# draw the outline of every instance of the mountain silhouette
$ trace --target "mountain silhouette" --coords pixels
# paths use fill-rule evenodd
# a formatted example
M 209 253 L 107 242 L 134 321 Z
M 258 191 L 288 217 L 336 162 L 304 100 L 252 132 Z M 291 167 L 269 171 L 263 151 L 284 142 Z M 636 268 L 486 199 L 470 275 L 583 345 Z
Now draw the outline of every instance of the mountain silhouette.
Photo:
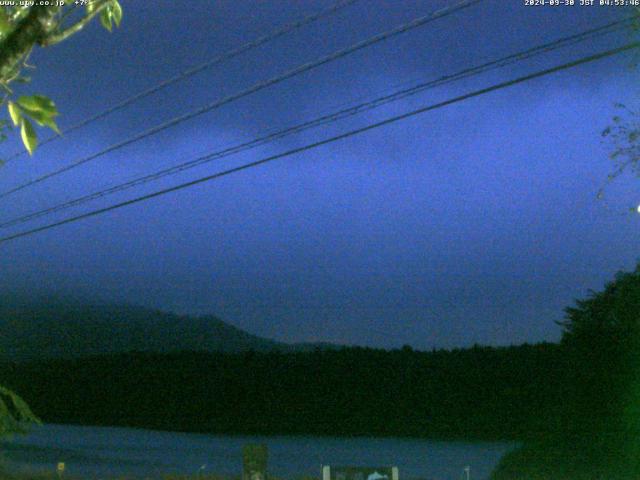
M 288 344 L 256 336 L 233 326 L 212 315 L 200 316 L 179 315 L 142 307 L 126 305 L 93 305 L 49 301 L 35 304 L 27 304 L 23 302 L 3 302 L 0 306 L 0 356 L 16 361 L 33 360 L 52 358 L 74 358 L 95 355 L 140 352 L 166 353 L 186 351 L 233 353 L 251 351 L 261 352 L 276 351 L 304 351 L 319 349 L 336 348 L 329 344 Z

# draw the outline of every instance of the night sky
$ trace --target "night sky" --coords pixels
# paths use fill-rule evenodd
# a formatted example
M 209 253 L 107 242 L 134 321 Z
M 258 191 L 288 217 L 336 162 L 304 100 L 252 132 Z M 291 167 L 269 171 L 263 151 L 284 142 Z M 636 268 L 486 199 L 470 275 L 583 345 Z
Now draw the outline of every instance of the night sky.
M 640 256 L 639 217 L 626 211 L 640 200 L 637 178 L 623 177 L 607 189 L 604 201 L 595 197 L 612 166 L 607 154 L 614 148 L 599 135 L 617 112 L 616 101 L 633 106 L 637 99 L 638 76 L 632 54 L 625 54 L 504 89 L 208 183 L 0 245 L 0 290 L 15 294 L 71 296 L 93 302 L 125 302 L 183 313 L 211 313 L 252 333 L 284 341 L 324 341 L 386 347 L 408 344 L 420 349 L 462 347 L 476 343 L 497 345 L 559 340 L 563 309 L 592 289 L 598 290 L 620 269 L 632 269 Z M 0 200 L 3 221 L 313 118 L 423 80 L 427 80 L 624 17 L 631 12 L 615 7 L 526 7 L 521 0 L 489 0 L 232 103 L 38 185 Z M 60 45 L 32 54 L 32 84 L 20 91 L 50 95 L 58 104 L 62 129 L 160 81 L 292 21 L 330 6 L 333 0 L 191 1 L 124 2 L 123 26 L 110 34 L 96 24 Z M 0 171 L 1 192 L 181 114 L 446 5 L 454 1 L 361 0 L 339 12 L 169 88 L 130 107 L 7 164 Z M 630 32 L 607 36 L 448 85 L 327 126 L 300 134 L 65 212 L 1 232 L 5 235 L 249 162 L 435 102 L 631 41 Z M 8 155 L 20 147 L 15 138 L 0 146 L 0 154 Z

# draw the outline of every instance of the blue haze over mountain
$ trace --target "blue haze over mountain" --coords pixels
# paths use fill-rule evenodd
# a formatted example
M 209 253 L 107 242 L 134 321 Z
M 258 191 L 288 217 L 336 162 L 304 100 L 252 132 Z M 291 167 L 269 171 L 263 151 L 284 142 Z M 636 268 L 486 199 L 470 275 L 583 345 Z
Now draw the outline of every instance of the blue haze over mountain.
M 306 351 L 317 348 L 336 348 L 325 344 L 287 344 L 249 334 L 213 316 L 191 316 L 179 315 L 128 305 L 89 305 L 65 301 L 25 304 L 4 298 L 0 311 L 0 357 L 16 361 L 56 358 L 75 358 L 97 355 L 137 352 L 169 353 L 182 352 L 223 352 L 227 353 L 281 351 Z

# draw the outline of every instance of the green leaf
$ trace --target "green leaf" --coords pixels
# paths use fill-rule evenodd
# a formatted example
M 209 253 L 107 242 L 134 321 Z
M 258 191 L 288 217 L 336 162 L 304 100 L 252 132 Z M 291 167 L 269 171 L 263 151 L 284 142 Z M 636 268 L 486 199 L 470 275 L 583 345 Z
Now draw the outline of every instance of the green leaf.
M 28 119 L 24 118 L 23 117 L 21 127 L 21 136 L 23 143 L 30 155 L 32 155 L 35 150 L 37 146 L 37 136 L 32 124 Z
M 62 134 L 57 125 L 55 121 L 51 117 L 45 124 L 45 126 L 49 127 L 51 129 L 56 133 L 59 135 L 63 135 Z
M 113 0 L 113 2 L 110 8 L 111 8 L 111 15 L 116 26 L 119 27 L 122 19 L 123 13 L 122 8 L 118 0 Z
M 34 95 L 32 96 L 22 96 L 18 98 L 17 103 L 24 109 L 32 111 L 41 111 L 45 113 L 49 116 L 56 116 L 58 113 L 54 103 L 51 99 L 45 96 L 41 95 Z
M 31 96 L 21 96 L 17 101 L 23 114 L 28 116 L 41 126 L 47 126 L 59 134 L 61 134 L 56 124 L 54 119 L 58 114 L 58 112 L 53 101 L 48 97 L 40 95 L 35 95 Z
M 0 9 L 0 38 L 4 36 L 9 33 L 12 29 L 12 25 L 8 16 L 4 9 Z
M 39 111 L 24 110 L 24 113 L 35 121 L 38 125 L 42 126 L 46 126 L 50 128 L 56 132 L 56 133 L 60 134 L 59 130 L 52 115 L 49 115 L 47 112 Z
M 24 110 L 24 114 L 34 120 L 38 125 L 43 126 L 47 120 L 49 118 L 45 112 L 34 110 Z
M 112 17 L 111 12 L 109 8 L 104 8 L 100 13 L 100 21 L 102 25 L 102 26 L 110 32 L 112 31 Z
M 20 110 L 20 107 L 10 100 L 8 103 L 8 110 L 13 123 L 16 126 L 18 126 L 22 118 L 22 114 Z
M 17 394 L 6 388 L 0 385 L 0 436 L 10 433 L 26 433 L 30 424 L 41 424 L 40 420 L 34 414 L 26 403 Z

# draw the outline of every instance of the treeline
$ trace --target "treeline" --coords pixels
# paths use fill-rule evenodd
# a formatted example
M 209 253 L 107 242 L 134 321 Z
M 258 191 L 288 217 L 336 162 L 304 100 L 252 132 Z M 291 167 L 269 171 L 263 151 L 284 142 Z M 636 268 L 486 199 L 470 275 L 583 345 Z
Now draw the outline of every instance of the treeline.
M 571 377 L 562 348 L 554 343 L 499 348 L 483 347 L 445 351 L 420 352 L 407 348 L 392 351 L 358 348 L 300 353 L 194 353 L 160 354 L 138 353 L 98 356 L 72 360 L 51 360 L 26 363 L 7 363 L 0 365 L 0 381 L 18 392 L 45 422 L 138 427 L 168 430 L 230 434 L 291 434 L 413 436 L 438 438 L 521 439 L 562 428 L 561 406 L 570 392 Z
M 596 479 L 619 480 L 640 480 L 640 263 L 632 272 L 620 272 L 598 292 L 593 292 L 565 310 L 565 319 L 561 324 L 563 331 L 560 347 L 569 375 L 565 386 L 566 399 L 562 402 L 561 428 L 526 442 L 518 449 L 507 454 L 493 473 L 492 480 L 592 480 Z

